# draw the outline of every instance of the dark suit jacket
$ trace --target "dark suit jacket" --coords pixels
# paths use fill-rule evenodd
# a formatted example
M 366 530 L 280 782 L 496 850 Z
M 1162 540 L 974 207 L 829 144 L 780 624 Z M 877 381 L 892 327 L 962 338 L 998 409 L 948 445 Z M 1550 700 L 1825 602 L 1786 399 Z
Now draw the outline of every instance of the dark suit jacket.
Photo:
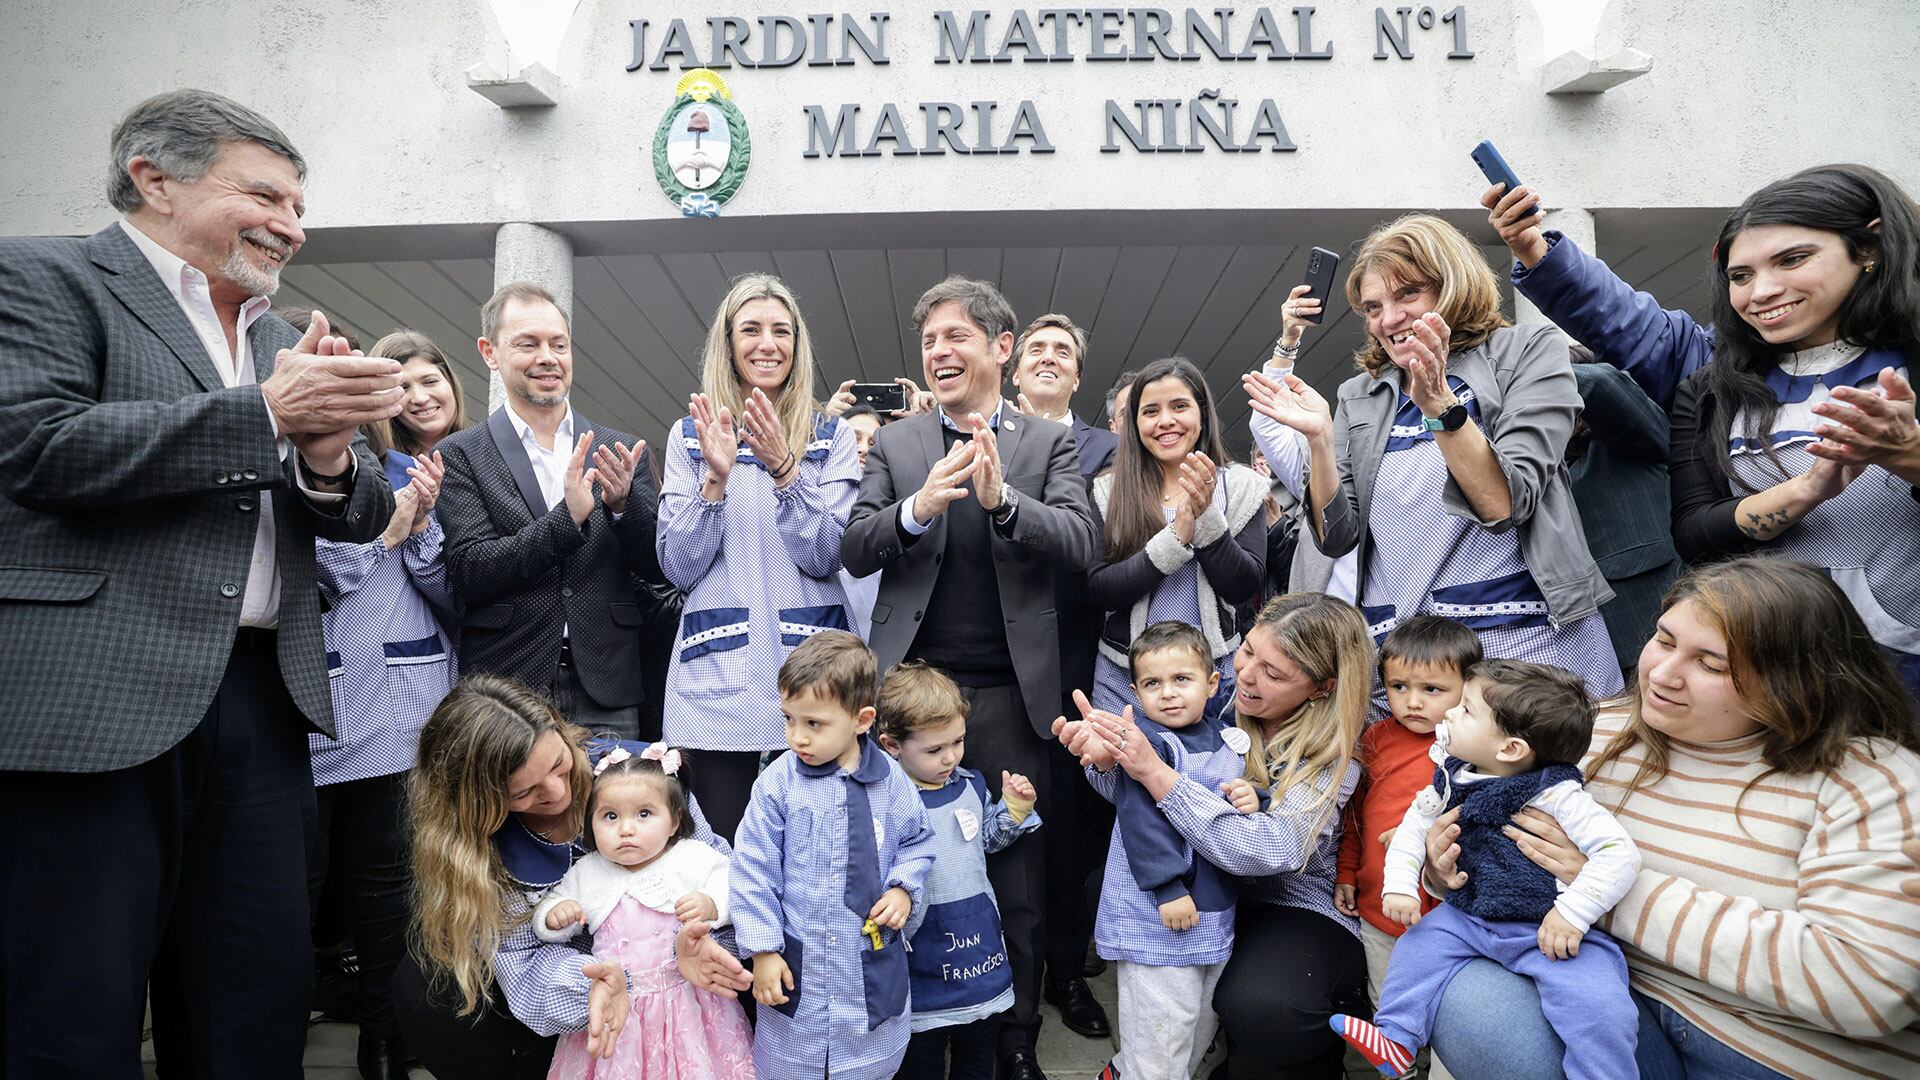
M 1063 695 L 1080 688 L 1090 695 L 1103 613 L 1090 599 L 1085 568 L 1061 571 L 1057 576 L 1056 596 L 1061 634 L 1061 670 Z M 1074 414 L 1072 429 L 1076 446 L 1079 471 L 1090 487 L 1093 478 L 1112 466 L 1119 441 L 1114 433 L 1088 424 Z M 1096 526 L 1096 549 L 1102 545 Z
M 1004 405 L 998 440 L 1004 477 L 1021 495 L 1010 541 L 991 528 L 992 567 L 941 565 L 947 518 L 956 513 L 985 513 L 972 497 L 955 503 L 911 544 L 902 540 L 898 524 L 901 501 L 912 499 L 945 451 L 938 412 L 919 415 L 882 427 L 871 447 L 860 493 L 842 540 L 843 563 L 855 577 L 882 570 L 869 639 L 882 671 L 905 657 L 920 629 L 927 602 L 939 573 L 993 574 L 1000 597 L 1012 659 L 1032 725 L 1049 739 L 1051 720 L 1059 713 L 1061 692 L 1059 635 L 1054 586 L 1056 568 L 1082 572 L 1092 557 L 1094 541 L 1086 485 L 1077 468 L 1074 442 L 1066 426 L 1021 415 Z
M 603 503 L 578 527 L 562 502 L 546 508 L 529 458 L 503 406 L 488 419 L 440 442 L 446 473 L 437 509 L 445 535 L 449 583 L 464 605 L 460 668 L 508 675 L 542 691 L 555 681 L 565 626 L 581 684 L 600 706 L 618 709 L 639 704 L 644 692 L 639 646 L 644 613 L 635 598 L 635 579 L 663 582 L 654 544 L 658 498 L 646 461 L 636 467 L 625 511 L 616 522 Z M 592 423 L 575 412 L 575 435 L 595 432 L 594 446 L 637 443 L 634 436 Z
M 354 542 L 374 539 L 392 516 L 393 498 L 383 471 L 360 444 L 356 484 L 347 501 L 317 508 L 293 486 L 293 452 L 282 462 L 268 411 L 257 385 L 226 388 L 183 310 L 117 223 L 89 238 L 0 238 L 0 644 L 0 770 L 98 772 L 142 764 L 176 744 L 200 723 L 222 679 L 235 636 L 257 529 L 260 492 L 271 492 L 281 590 L 278 643 L 281 673 L 293 701 L 317 729 L 332 734 L 332 717 L 314 566 L 314 537 Z M 269 315 L 254 322 L 249 337 L 257 379 L 269 378 L 277 351 L 299 340 L 291 326 Z
M 1665 591 L 1684 570 L 1672 535 L 1668 469 L 1669 419 L 1628 374 L 1606 363 L 1573 364 L 1591 439 L 1581 456 L 1568 467 L 1588 547 L 1616 596 L 1600 607 L 1622 667 L 1633 666 L 1653 632 Z
M 1074 414 L 1072 429 L 1077 448 L 1079 471 L 1088 482 L 1112 465 L 1117 450 L 1118 438 L 1113 432 L 1090 425 Z

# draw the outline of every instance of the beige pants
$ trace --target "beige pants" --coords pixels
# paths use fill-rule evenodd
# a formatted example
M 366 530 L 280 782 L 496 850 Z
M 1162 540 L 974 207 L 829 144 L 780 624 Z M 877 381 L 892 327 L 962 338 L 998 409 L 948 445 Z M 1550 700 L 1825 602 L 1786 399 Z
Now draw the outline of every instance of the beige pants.
M 1363 919 L 1360 924 L 1362 942 L 1367 965 L 1369 988 L 1373 1001 L 1378 1002 L 1391 955 L 1398 939 L 1377 928 Z M 1454 1080 L 1452 1074 L 1446 1069 L 1437 1056 L 1430 1053 L 1429 1080 Z

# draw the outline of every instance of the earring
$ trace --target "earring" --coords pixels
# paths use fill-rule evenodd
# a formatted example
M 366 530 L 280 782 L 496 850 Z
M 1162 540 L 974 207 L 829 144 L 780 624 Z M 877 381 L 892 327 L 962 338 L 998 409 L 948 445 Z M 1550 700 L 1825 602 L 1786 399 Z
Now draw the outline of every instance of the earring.
M 1863 269 L 1863 274 L 1871 274 L 1878 263 L 1870 261 L 1864 264 Z

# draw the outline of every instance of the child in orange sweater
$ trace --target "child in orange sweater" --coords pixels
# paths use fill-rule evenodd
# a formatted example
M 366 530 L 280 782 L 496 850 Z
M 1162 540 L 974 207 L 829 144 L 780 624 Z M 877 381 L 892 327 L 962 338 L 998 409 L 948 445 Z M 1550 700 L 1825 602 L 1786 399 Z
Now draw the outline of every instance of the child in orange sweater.
M 1340 911 L 1360 919 L 1371 993 L 1377 1002 L 1394 944 L 1405 928 L 1383 912 L 1381 900 L 1386 849 L 1415 795 L 1433 781 L 1434 764 L 1429 755 L 1436 726 L 1463 697 L 1466 669 L 1483 658 L 1477 635 L 1462 624 L 1435 616 L 1416 616 L 1398 625 L 1381 643 L 1379 666 L 1393 720 L 1370 723 L 1359 741 L 1358 757 L 1363 769 L 1361 785 L 1347 807 L 1336 867 L 1335 905 Z M 1422 897 L 1422 914 L 1436 905 L 1431 897 Z

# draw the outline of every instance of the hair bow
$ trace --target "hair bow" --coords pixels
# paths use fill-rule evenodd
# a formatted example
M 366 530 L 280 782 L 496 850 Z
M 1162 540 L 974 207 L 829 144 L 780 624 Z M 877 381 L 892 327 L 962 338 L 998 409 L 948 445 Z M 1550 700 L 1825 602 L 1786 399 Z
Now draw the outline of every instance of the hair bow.
M 599 777 L 611 766 L 627 759 L 633 756 L 623 747 L 616 747 L 602 758 L 594 767 L 594 776 Z
M 660 743 L 654 743 L 641 753 L 642 759 L 658 761 L 664 773 L 671 776 L 677 775 L 682 763 L 680 752 L 676 749 L 663 749 Z

